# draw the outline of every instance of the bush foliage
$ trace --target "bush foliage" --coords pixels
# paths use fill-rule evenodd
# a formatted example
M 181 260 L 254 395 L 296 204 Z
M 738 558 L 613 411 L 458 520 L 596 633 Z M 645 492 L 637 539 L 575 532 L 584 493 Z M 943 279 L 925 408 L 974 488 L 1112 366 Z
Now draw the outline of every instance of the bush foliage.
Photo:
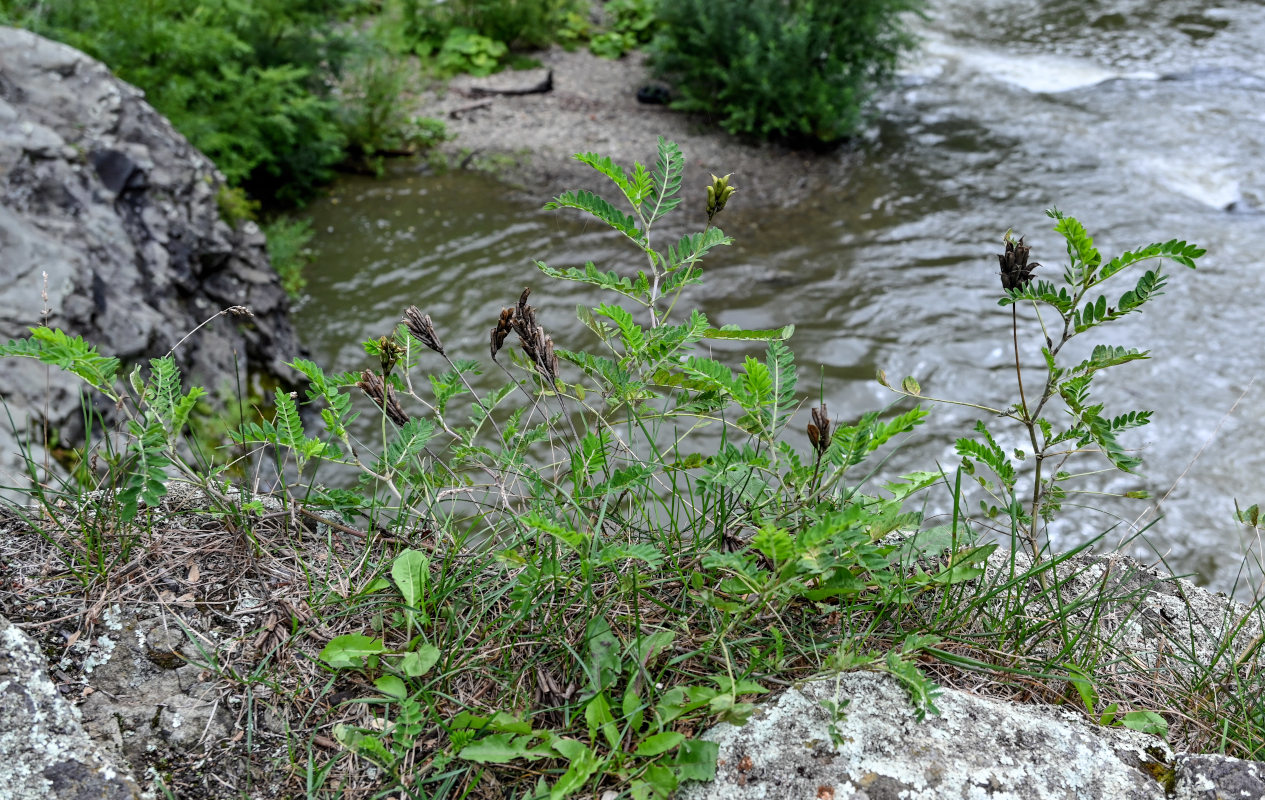
M 652 65 L 659 75 L 676 83 L 676 109 L 709 114 L 729 133 L 810 145 L 835 143 L 855 133 L 876 90 L 891 78 L 900 55 L 915 43 L 901 16 L 920 8 L 921 0 L 857 0 L 845 3 L 815 3 L 810 0 L 677 0 L 659 5 L 663 27 L 651 46 Z
M 107 64 L 121 78 L 144 90 L 150 103 L 217 164 L 232 184 L 245 186 L 252 194 L 265 199 L 297 200 L 330 177 L 332 168 L 341 161 L 346 142 L 330 92 L 330 79 L 338 76 L 352 42 L 330 24 L 346 6 L 345 0 L 154 0 L 142 4 L 124 0 L 17 0 L 4 17 L 9 21 L 79 48 Z

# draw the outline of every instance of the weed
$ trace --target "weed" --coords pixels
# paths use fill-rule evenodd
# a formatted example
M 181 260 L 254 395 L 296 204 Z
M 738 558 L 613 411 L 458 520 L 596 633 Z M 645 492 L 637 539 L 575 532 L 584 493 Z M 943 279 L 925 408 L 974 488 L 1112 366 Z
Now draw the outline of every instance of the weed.
M 1069 264 L 1062 273 L 1063 286 L 1035 278 L 1034 270 L 1042 265 L 1029 260 L 1030 248 L 1008 230 L 1004 237 L 1000 276 L 1004 295 L 998 304 L 1011 307 L 1015 373 L 1020 403 L 1005 409 L 972 406 L 997 417 L 1014 420 L 1023 428 L 1031 449 L 1016 448 L 1009 454 L 1000 446 L 984 420 L 976 423 L 977 438 L 960 438 L 956 444 L 964 470 L 988 494 L 989 502 L 981 501 L 981 511 L 987 519 L 1001 519 L 1011 526 L 1006 532 L 1022 538 L 1035 559 L 1041 553 L 1041 523 L 1048 523 L 1061 509 L 1076 482 L 1097 472 L 1074 474 L 1064 469 L 1074 456 L 1095 454 L 1116 470 L 1131 474 L 1142 462 L 1119 443 L 1119 434 L 1150 422 L 1151 411 L 1133 410 L 1113 415 L 1106 412 L 1104 403 L 1090 401 L 1092 383 L 1104 371 L 1150 357 L 1149 351 L 1104 344 L 1095 345 L 1088 358 L 1068 365 L 1058 357 L 1073 338 L 1142 310 L 1147 303 L 1162 294 L 1168 279 L 1162 268 L 1165 259 L 1193 269 L 1204 250 L 1178 239 L 1129 250 L 1105 263 L 1082 223 L 1054 209 L 1047 212 L 1065 241 Z M 1038 393 L 1030 396 L 1025 392 L 1018 336 L 1019 304 L 1031 306 L 1041 327 L 1045 374 Z M 1131 268 L 1139 269 L 1151 265 L 1113 304 L 1104 294 L 1093 296 L 1107 281 Z M 1021 464 L 1031 463 L 1031 484 L 1024 499 L 1017 491 Z M 923 396 L 917 380 L 907 377 L 896 391 L 911 397 Z M 1049 412 L 1051 401 L 1061 404 L 1066 424 L 1060 426 Z M 1147 493 L 1133 490 L 1125 496 L 1144 499 Z M 1048 325 L 1042 310 L 1056 315 Z M 977 464 L 988 469 L 990 477 L 977 470 Z

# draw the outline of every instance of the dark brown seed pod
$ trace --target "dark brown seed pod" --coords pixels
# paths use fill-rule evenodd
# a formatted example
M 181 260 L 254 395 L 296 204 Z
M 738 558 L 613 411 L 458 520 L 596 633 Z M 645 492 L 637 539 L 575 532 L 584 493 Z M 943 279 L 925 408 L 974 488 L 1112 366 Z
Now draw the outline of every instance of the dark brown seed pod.
M 425 346 L 441 355 L 445 355 L 444 348 L 435 330 L 432 319 L 428 314 L 423 315 L 416 306 L 411 306 L 404 312 L 403 319 L 410 334 Z
M 1003 289 L 1008 290 L 1020 288 L 1030 282 L 1034 270 L 1042 265 L 1036 262 L 1029 263 L 1030 247 L 1024 244 L 1023 236 L 1016 241 L 1008 230 L 1004 238 L 1005 250 L 1004 254 L 998 254 L 1001 270 L 1000 275 Z
M 396 398 L 393 387 L 384 383 L 381 377 L 371 370 L 367 369 L 361 372 L 361 378 L 356 384 L 379 408 L 383 409 L 392 422 L 401 426 L 408 422 L 409 418 Z
M 810 443 L 819 455 L 824 455 L 830 444 L 831 438 L 831 423 L 825 403 L 811 410 L 812 421 L 806 426 Z
M 490 347 L 492 359 L 495 359 L 496 355 L 502 347 L 506 338 L 514 326 L 514 309 L 510 308 L 502 308 L 499 317 L 497 325 L 491 331 L 491 338 Z

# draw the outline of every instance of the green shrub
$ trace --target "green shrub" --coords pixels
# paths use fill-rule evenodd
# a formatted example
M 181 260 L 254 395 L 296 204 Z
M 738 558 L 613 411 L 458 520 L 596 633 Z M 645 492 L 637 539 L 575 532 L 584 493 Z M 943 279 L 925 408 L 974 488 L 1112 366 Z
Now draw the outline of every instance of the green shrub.
M 245 186 L 253 195 L 266 199 L 299 200 L 331 176 L 331 169 L 342 160 L 345 142 L 329 87 L 331 77 L 338 74 L 351 43 L 344 35 L 331 32 L 331 21 L 345 5 L 342 0 L 270 0 L 246 3 L 235 0 L 151 0 L 142 4 L 129 0 L 16 0 L 7 17 L 39 33 L 71 44 L 106 63 L 119 77 L 143 89 L 150 103 L 217 164 L 232 184 Z
M 243 189 L 225 184 L 221 184 L 217 191 L 216 200 L 221 219 L 231 227 L 235 229 L 243 222 L 256 219 L 259 209 L 259 201 L 252 200 Z
M 409 114 L 406 99 L 414 89 L 407 70 L 407 62 L 384 53 L 372 52 L 348 70 L 348 77 L 340 88 L 340 120 L 347 143 L 348 167 L 381 175 L 385 156 L 415 154 L 449 139 L 444 121 Z
M 712 115 L 730 133 L 761 138 L 776 138 L 803 145 L 832 144 L 853 135 L 864 121 L 864 110 L 878 88 L 893 75 L 899 56 L 915 42 L 904 26 L 901 14 L 920 8 L 922 0 L 857 0 L 847 3 L 814 3 L 809 0 L 677 0 L 659 5 L 664 27 L 651 46 L 651 65 L 659 75 L 675 83 L 675 109 Z
M 555 41 L 573 41 L 576 18 L 584 5 L 577 0 L 398 0 L 385 4 L 378 33 L 396 52 L 412 52 L 425 57 L 440 53 L 442 71 L 450 73 L 470 71 L 474 74 L 488 74 L 498 68 L 509 49 L 531 49 L 545 47 Z
M 456 27 L 450 30 L 437 55 L 436 63 L 440 71 L 445 74 L 457 74 L 466 73 L 478 76 L 490 75 L 501 67 L 501 59 L 508 53 L 508 48 L 500 41 L 482 35 L 469 28 L 463 27 Z
M 267 250 L 270 261 L 281 280 L 282 287 L 292 299 L 298 299 L 306 285 L 303 270 L 312 258 L 313 251 L 310 245 L 315 234 L 310 220 L 278 217 L 263 226 L 267 242 Z
M 610 0 L 603 9 L 609 18 L 609 29 L 592 37 L 589 44 L 590 51 L 599 57 L 615 59 L 636 48 L 651 41 L 660 26 L 654 0 Z

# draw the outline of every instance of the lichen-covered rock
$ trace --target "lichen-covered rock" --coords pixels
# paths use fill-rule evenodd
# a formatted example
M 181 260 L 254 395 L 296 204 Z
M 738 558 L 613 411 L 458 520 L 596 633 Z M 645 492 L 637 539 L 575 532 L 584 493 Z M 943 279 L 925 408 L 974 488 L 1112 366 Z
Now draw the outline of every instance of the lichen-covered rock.
M 1046 575 L 1059 578 L 1061 610 L 1052 609 L 1053 594 L 1042 589 L 1034 578 L 1014 589 L 1029 598 L 1023 604 L 1034 614 L 1066 614 L 1070 627 L 1094 629 L 1099 640 L 1112 643 L 1113 649 L 1128 653 L 1135 662 L 1146 666 L 1145 680 L 1188 684 L 1211 665 L 1233 663 L 1242 657 L 1254 664 L 1259 658 L 1253 650 L 1265 630 L 1265 608 L 1246 605 L 1222 593 L 1215 593 L 1119 553 L 1082 553 L 1062 561 Z M 995 586 L 1008 584 L 1031 568 L 1030 555 L 1015 553 L 997 551 L 990 558 L 985 579 Z M 996 599 L 999 614 L 1007 598 L 1000 593 Z
M 1265 764 L 1219 755 L 1196 755 L 1184 754 L 1179 756 L 1173 800 L 1240 800 L 1265 798 Z
M 252 223 L 235 230 L 221 220 L 216 195 L 224 180 L 217 169 L 144 100 L 142 92 L 114 78 L 104 65 L 69 47 L 18 29 L 0 28 L 0 341 L 26 335 L 29 326 L 47 324 L 84 337 L 105 353 L 132 362 L 163 355 L 196 326 L 231 305 L 249 306 L 254 317 L 222 317 L 183 343 L 175 355 L 211 391 L 233 383 L 235 370 L 287 376 L 283 362 L 297 355 L 298 345 L 288 318 L 288 300 L 266 258 L 264 237 Z M 46 418 L 65 444 L 83 436 L 77 379 L 22 359 L 0 359 L 0 392 L 20 429 L 30 416 Z M 16 444 L 6 424 L 0 424 L 0 485 L 15 485 Z
M 86 730 L 113 753 L 121 756 L 138 770 L 144 765 L 204 754 L 228 737 L 233 727 L 233 714 L 224 702 L 214 673 L 197 663 L 208 655 L 189 639 L 176 618 L 166 615 L 141 620 L 131 611 L 114 606 L 104 616 L 105 630 L 91 640 L 80 640 L 84 645 L 80 667 L 93 691 L 80 706 Z
M 6 619 L 0 616 L 0 725 L 0 795 L 9 800 L 135 800 L 143 795 L 128 771 L 110 760 L 85 732 L 76 709 L 61 697 L 47 670 L 47 665 L 35 642 Z
M 1161 800 L 1167 796 L 1161 780 L 1173 770 L 1173 754 L 1161 739 L 1127 729 L 1094 726 L 1070 710 L 1046 706 L 1010 704 L 948 689 L 935 702 L 942 713 L 919 722 L 905 692 L 891 675 L 859 672 L 841 675 L 837 692 L 835 680 L 818 681 L 790 691 L 762 708 L 743 728 L 721 723 L 702 737 L 720 743 L 717 777 L 713 783 L 691 783 L 678 794 L 682 800 L 747 800 L 785 798 L 844 800 L 937 800 L 981 798 L 996 800 L 1055 800 L 1117 798 Z M 847 700 L 846 718 L 836 723 L 837 745 L 832 743 L 831 718 L 822 701 Z

